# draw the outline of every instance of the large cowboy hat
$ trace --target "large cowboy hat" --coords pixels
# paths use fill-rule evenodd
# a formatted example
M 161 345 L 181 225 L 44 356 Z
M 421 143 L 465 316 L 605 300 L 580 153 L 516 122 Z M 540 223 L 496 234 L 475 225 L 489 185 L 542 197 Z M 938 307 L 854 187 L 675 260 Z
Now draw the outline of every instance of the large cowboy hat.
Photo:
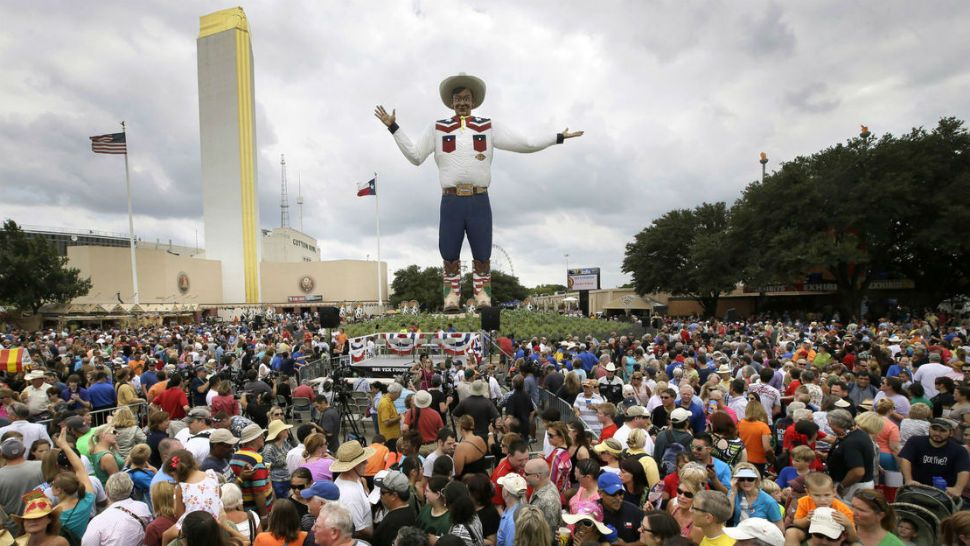
M 473 98 L 472 109 L 476 109 L 483 103 L 486 90 L 486 85 L 484 81 L 477 77 L 463 73 L 445 78 L 439 85 L 439 92 L 444 105 L 449 109 L 453 108 L 453 90 L 458 87 L 463 87 L 467 88 L 472 92 Z

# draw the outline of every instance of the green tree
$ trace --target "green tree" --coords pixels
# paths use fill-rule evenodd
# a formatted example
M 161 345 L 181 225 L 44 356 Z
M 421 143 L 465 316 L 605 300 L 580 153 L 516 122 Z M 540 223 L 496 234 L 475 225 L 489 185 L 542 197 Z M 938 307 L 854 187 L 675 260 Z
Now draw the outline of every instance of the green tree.
M 731 223 L 732 240 L 745 242 L 736 253 L 743 265 L 742 278 L 750 286 L 803 281 L 807 272 L 822 270 L 835 282 L 844 318 L 856 317 L 872 282 L 885 276 L 903 275 L 913 279 L 924 304 L 930 305 L 968 288 L 968 242 L 960 236 L 970 218 L 966 196 L 970 188 L 970 140 L 960 121 L 947 117 L 931 133 L 919 128 L 900 138 L 887 134 L 876 140 L 865 127 L 859 137 L 783 164 L 779 171 L 748 186 L 733 211 Z
M 523 300 L 529 293 L 528 289 L 521 285 L 518 278 L 498 270 L 491 270 L 492 292 L 492 301 L 493 305 L 497 305 L 501 303 L 513 300 Z M 463 303 L 473 296 L 472 283 L 472 274 L 469 273 L 463 276 L 461 287 L 461 302 Z
M 728 229 L 731 214 L 725 203 L 704 203 L 693 209 L 682 209 L 670 211 L 637 234 L 633 242 L 627 244 L 622 270 L 632 275 L 634 288 L 639 295 L 667 291 L 673 295 L 691 297 L 703 307 L 706 316 L 714 316 L 720 295 L 733 289 L 738 277 L 733 271 L 731 250 Z
M 81 279 L 79 269 L 66 267 L 68 258 L 58 255 L 55 248 L 44 239 L 28 237 L 13 220 L 7 220 L 0 232 L 0 303 L 36 313 L 41 306 L 48 303 L 67 303 L 73 299 L 87 294 L 92 287 L 90 279 Z
M 438 310 L 443 306 L 442 283 L 442 271 L 440 267 L 430 267 L 422 269 L 415 264 L 394 272 L 394 278 L 391 286 L 393 293 L 390 297 L 390 303 L 394 308 L 403 301 L 416 300 L 425 310 Z
M 531 294 L 540 295 L 550 295 L 554 294 L 558 292 L 564 292 L 568 289 L 565 285 L 559 284 L 542 284 L 537 286 L 529 291 Z

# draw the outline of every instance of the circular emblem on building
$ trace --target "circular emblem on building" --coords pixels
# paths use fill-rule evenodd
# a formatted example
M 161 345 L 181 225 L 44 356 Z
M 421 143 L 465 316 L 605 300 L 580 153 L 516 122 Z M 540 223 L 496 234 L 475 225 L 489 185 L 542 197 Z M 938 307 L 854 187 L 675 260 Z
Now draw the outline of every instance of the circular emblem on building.
M 635 300 L 633 296 L 627 295 L 625 295 L 621 297 L 621 301 L 624 305 L 628 306 L 633 304 Z
M 299 288 L 305 293 L 309 294 L 313 290 L 315 286 L 315 282 L 313 278 L 308 275 L 304 275 L 299 282 Z
M 190 288 L 190 279 L 186 272 L 180 272 L 177 276 L 177 285 L 180 293 L 184 294 L 188 292 Z

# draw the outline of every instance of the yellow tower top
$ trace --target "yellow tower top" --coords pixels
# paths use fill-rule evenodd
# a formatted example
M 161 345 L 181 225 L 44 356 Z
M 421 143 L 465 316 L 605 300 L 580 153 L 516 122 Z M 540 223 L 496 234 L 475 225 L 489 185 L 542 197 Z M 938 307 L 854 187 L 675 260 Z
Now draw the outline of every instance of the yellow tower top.
M 199 39 L 228 30 L 237 29 L 248 33 L 248 25 L 245 13 L 241 7 L 235 7 L 222 10 L 206 15 L 200 17 L 200 28 Z

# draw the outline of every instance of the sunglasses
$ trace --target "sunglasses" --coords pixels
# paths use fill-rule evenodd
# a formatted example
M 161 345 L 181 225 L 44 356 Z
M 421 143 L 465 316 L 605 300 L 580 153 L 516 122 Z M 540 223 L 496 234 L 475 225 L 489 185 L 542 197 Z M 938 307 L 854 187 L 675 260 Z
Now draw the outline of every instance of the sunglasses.
M 737 478 L 738 482 L 755 482 L 757 478 L 747 477 L 739 477 L 741 478 Z
M 579 521 L 575 524 L 584 527 L 591 527 L 594 525 L 593 521 L 592 521 L 588 519 L 583 519 Z
M 304 489 L 308 486 L 305 484 L 294 484 L 290 484 L 291 489 L 299 491 Z
M 702 451 L 708 448 L 706 447 L 708 446 L 691 446 L 691 450 L 694 451 Z
M 683 496 L 686 498 L 690 499 L 694 497 L 694 493 L 687 491 L 679 489 L 677 490 L 678 494 Z

